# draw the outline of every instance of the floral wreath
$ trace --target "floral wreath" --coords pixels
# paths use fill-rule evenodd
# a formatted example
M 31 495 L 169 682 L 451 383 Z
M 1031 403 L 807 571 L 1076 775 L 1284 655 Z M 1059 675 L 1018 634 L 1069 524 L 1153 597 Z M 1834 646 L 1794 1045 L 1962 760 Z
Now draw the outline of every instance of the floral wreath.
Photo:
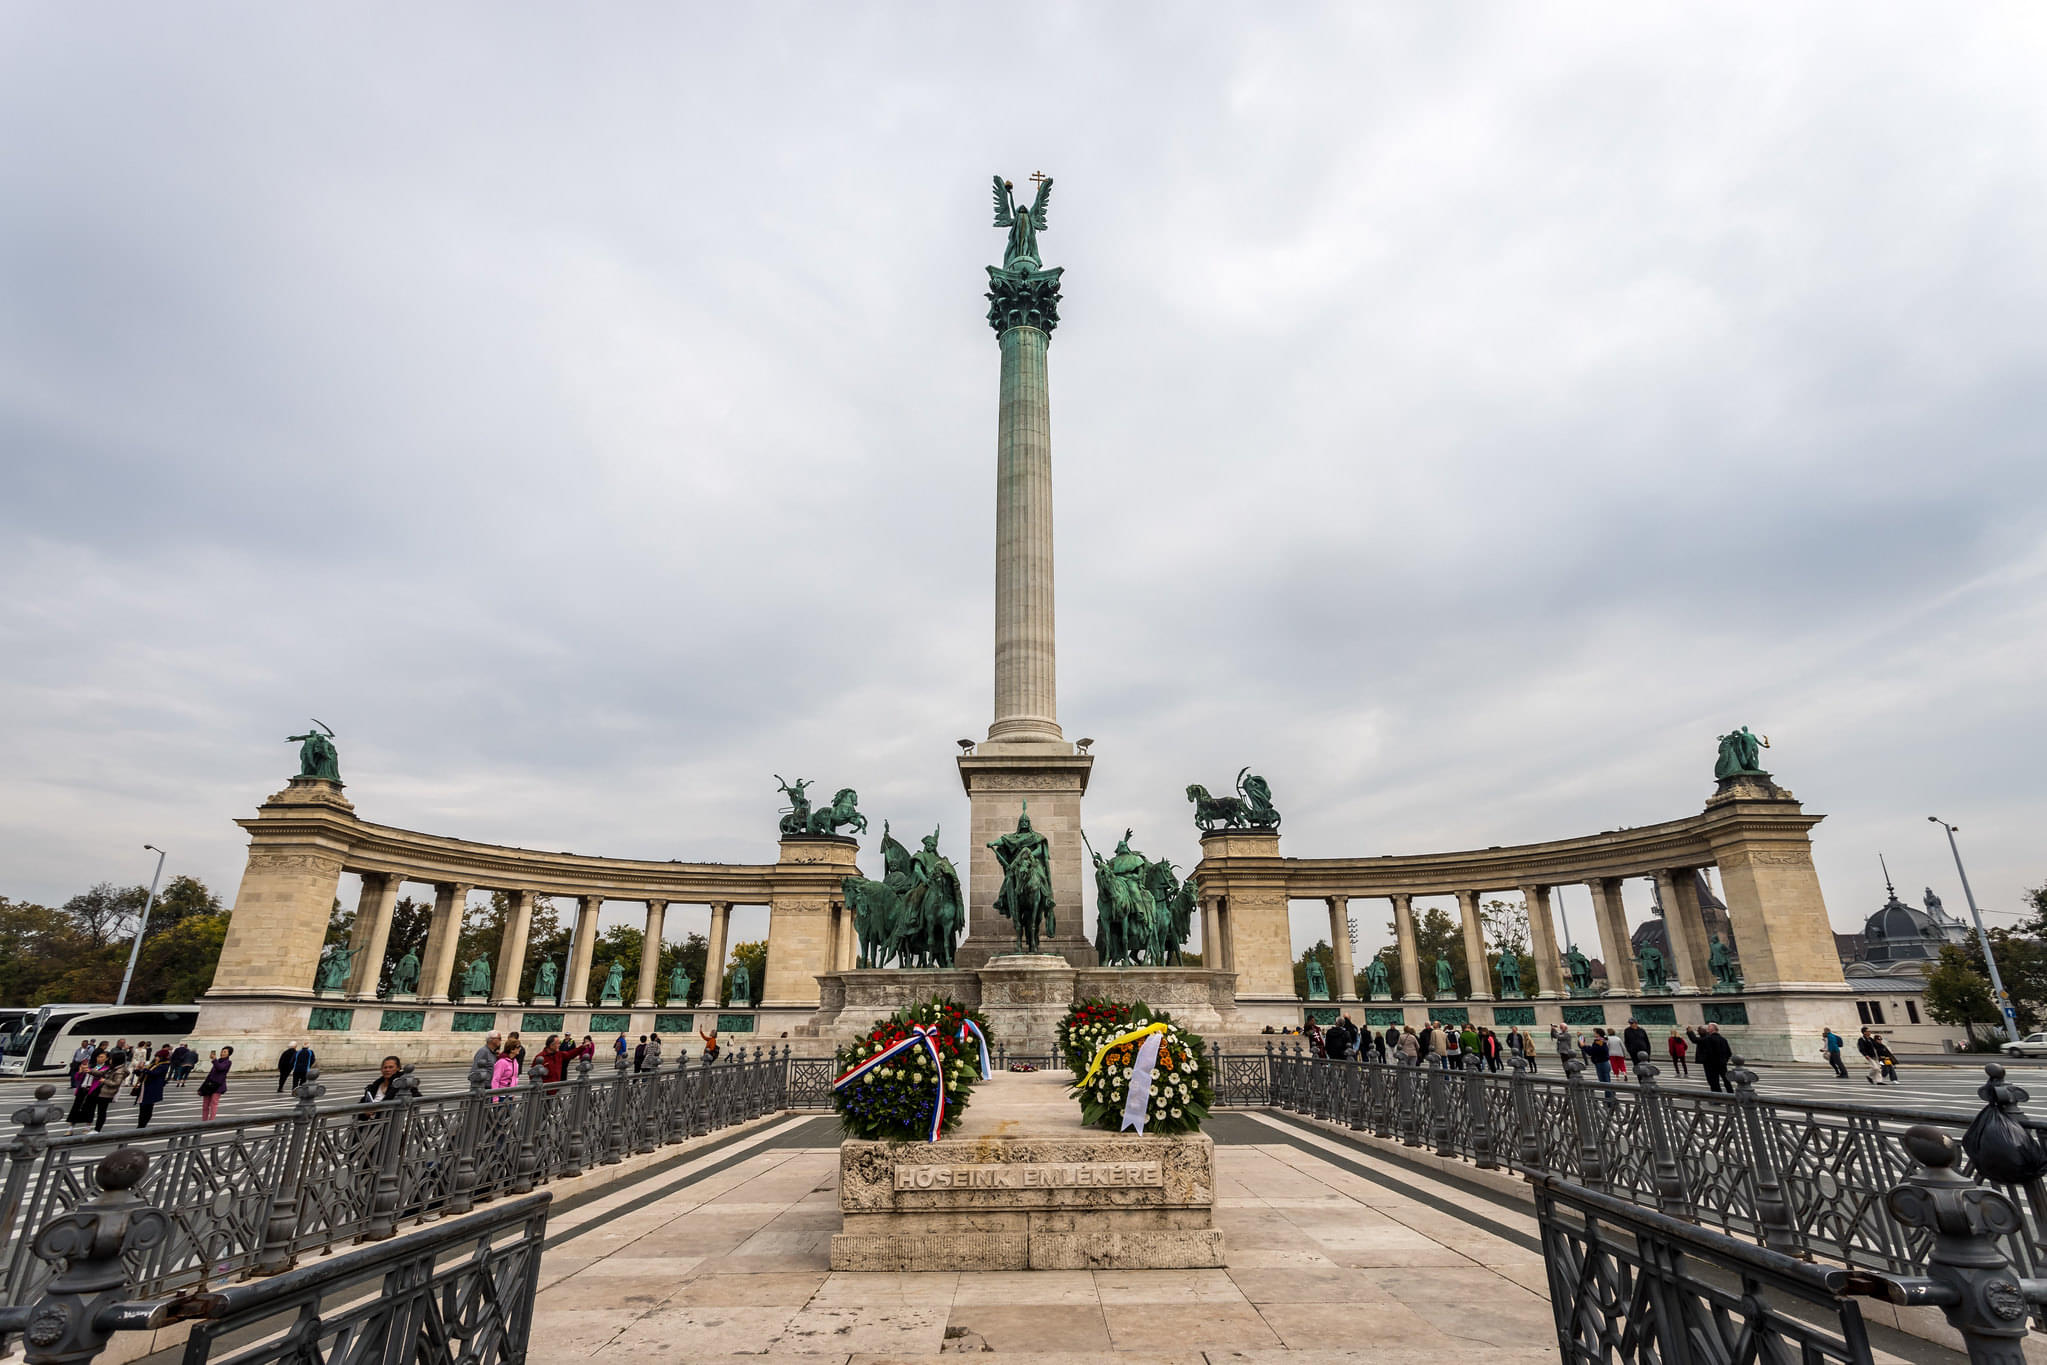
M 981 1015 L 949 997 L 937 996 L 876 1021 L 868 1033 L 835 1051 L 839 1075 L 833 1085 L 834 1108 L 846 1133 L 861 1140 L 934 1141 L 957 1127 L 969 1103 L 974 1084 L 988 1075 L 987 1023 Z
M 1168 1013 L 1154 1012 L 1141 1001 L 1122 1009 L 1128 1016 L 1120 1031 L 1101 1019 L 1102 1034 L 1084 1066 L 1074 1067 L 1079 1078 L 1072 1090 L 1081 1107 L 1084 1124 L 1117 1132 L 1134 1126 L 1140 1133 L 1175 1134 L 1198 1132 L 1214 1101 L 1203 1038 L 1175 1024 Z M 1132 1105 L 1132 1087 L 1149 1087 L 1140 1104 Z M 1076 1036 L 1093 1036 L 1088 1025 L 1076 1029 Z M 1062 1040 L 1069 1033 L 1062 1025 Z

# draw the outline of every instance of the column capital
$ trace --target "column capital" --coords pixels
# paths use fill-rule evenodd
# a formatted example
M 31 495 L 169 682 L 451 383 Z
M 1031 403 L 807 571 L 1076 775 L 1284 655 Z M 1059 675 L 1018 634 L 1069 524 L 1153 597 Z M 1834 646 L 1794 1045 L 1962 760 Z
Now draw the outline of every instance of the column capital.
M 1020 262 L 1009 268 L 988 266 L 989 287 L 986 296 L 990 303 L 986 318 L 999 340 L 1012 330 L 1023 328 L 1034 329 L 1044 334 L 1047 341 L 1059 322 L 1060 282 L 1064 268 L 1032 269 Z

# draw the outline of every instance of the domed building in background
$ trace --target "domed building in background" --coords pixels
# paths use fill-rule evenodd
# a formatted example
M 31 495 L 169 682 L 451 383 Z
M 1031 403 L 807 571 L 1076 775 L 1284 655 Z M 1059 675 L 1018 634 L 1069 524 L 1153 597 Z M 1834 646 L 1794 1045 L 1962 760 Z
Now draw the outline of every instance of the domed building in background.
M 1887 877 L 1887 902 L 1866 919 L 1855 961 L 1843 965 L 1847 975 L 1899 974 L 1908 972 L 1923 975 L 1937 962 L 1944 945 L 1967 946 L 1972 936 L 1965 923 L 1946 913 L 1938 896 L 1930 887 L 1926 889 L 1923 910 L 1901 902 Z M 1863 973 L 1845 969 L 1861 966 Z

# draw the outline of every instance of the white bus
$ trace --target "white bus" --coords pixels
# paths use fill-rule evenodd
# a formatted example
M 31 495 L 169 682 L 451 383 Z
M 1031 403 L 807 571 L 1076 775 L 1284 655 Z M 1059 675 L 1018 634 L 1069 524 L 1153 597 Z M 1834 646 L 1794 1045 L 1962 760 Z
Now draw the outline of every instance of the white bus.
M 61 1076 L 67 1072 L 72 1054 L 83 1042 L 125 1039 L 132 1046 L 146 1040 L 155 1046 L 174 1045 L 188 1037 L 197 1023 L 197 1005 L 145 1006 L 117 1006 L 86 1004 L 48 1004 L 38 1010 L 33 1021 L 0 1040 L 0 1077 Z

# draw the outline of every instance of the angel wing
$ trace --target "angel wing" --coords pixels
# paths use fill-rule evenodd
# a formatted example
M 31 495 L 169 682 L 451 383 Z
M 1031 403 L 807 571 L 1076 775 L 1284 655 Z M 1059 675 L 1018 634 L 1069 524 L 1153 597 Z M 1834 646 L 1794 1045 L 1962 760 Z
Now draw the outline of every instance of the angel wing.
M 993 176 L 994 226 L 1001 227 L 1012 226 L 1014 222 L 1013 207 L 1008 185 L 1000 174 Z
M 1034 202 L 1030 210 L 1031 223 L 1035 230 L 1042 231 L 1047 230 L 1047 220 L 1046 211 L 1053 180 L 1048 177 L 1040 182 Z

